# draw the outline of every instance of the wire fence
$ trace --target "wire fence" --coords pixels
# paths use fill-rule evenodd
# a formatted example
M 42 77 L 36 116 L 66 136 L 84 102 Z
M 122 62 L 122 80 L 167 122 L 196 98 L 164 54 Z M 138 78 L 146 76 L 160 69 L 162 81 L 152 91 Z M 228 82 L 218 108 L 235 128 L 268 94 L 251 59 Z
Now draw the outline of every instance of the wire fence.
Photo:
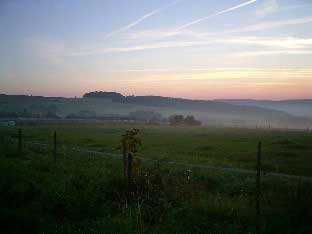
M 121 160 L 124 158 L 120 152 L 120 154 L 111 152 L 103 152 L 88 148 L 73 146 L 69 146 L 63 143 L 61 144 L 56 144 L 56 136 L 55 134 L 53 144 L 51 144 L 40 142 L 29 141 L 23 140 L 23 144 L 39 148 L 39 147 L 44 148 L 47 150 L 50 148 L 56 160 L 56 155 L 63 149 L 75 151 L 77 152 L 94 156 L 102 156 L 109 157 Z M 209 170 L 219 171 L 223 172 L 245 174 L 254 175 L 258 174 L 256 170 L 244 169 L 240 168 L 220 167 L 204 164 L 198 164 L 183 162 L 168 160 L 161 160 L 139 156 L 135 156 L 135 158 L 140 160 L 143 162 L 148 162 L 167 165 L 173 165 L 191 168 L 199 168 Z M 303 180 L 312 182 L 312 177 L 305 176 L 293 175 L 282 173 L 269 172 L 261 170 L 261 176 L 270 177 L 268 176 L 290 179 L 299 180 Z M 17 142 L 18 151 L 21 151 L 20 147 L 22 147 L 21 138 L 22 136 L 20 131 L 11 131 L 5 136 L 9 138 L 8 144 L 9 143 L 14 141 Z M 57 145 L 58 149 L 55 149 Z
M 294 180 L 312 182 L 312 177 L 292 175 L 282 173 L 264 172 L 261 168 L 261 158 L 262 152 L 261 147 L 262 145 L 260 141 L 258 144 L 257 157 L 255 158 L 257 162 L 257 170 L 253 170 L 237 168 L 220 167 L 203 164 L 198 164 L 166 160 L 158 160 L 156 159 L 138 156 L 134 157 L 144 162 L 150 162 L 159 165 L 161 164 L 171 166 L 175 165 L 181 167 L 194 168 L 198 168 L 206 170 L 248 175 L 256 178 L 255 185 L 256 216 L 258 233 L 260 233 L 261 227 L 261 212 L 262 214 L 261 203 L 262 190 L 261 181 L 261 177 L 275 177 Z M 47 152 L 49 152 L 53 155 L 54 163 L 56 163 L 61 155 L 66 152 L 73 151 L 88 155 L 99 157 L 109 157 L 125 162 L 125 156 L 123 153 L 103 152 L 93 149 L 67 145 L 63 143 L 58 142 L 56 132 L 53 135 L 52 141 L 48 143 L 38 142 L 23 139 L 22 129 L 18 129 L 17 131 L 6 132 L 5 136 L 0 131 L 0 138 L 6 149 L 9 144 L 17 147 L 17 152 L 21 155 L 24 147 L 28 147 L 30 150 L 43 149 Z M 130 196 L 132 180 L 131 175 L 131 168 L 132 158 L 128 156 L 128 160 L 126 164 L 124 164 L 124 174 L 127 179 L 128 185 L 128 196 Z M 125 173 L 126 170 L 129 174 Z

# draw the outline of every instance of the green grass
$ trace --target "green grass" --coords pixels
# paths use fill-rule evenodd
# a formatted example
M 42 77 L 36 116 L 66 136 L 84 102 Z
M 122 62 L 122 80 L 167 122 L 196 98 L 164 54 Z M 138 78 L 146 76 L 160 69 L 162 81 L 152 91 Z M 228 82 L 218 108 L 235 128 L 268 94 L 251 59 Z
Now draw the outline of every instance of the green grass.
M 61 151 L 55 164 L 50 149 L 24 148 L 22 156 L 16 153 L 16 140 L 6 145 L 2 138 L 0 145 L 0 229 L 2 233 L 190 233 L 256 233 L 255 198 L 255 177 L 251 175 L 226 173 L 171 165 L 135 162 L 134 183 L 129 189 L 122 175 L 122 167 L 120 159 L 94 156 L 69 150 Z M 311 134 L 300 132 L 286 132 L 234 129 L 182 128 L 143 126 L 135 126 L 140 128 L 143 144 L 139 152 L 144 157 L 254 169 L 257 141 L 263 140 L 265 166 L 272 171 L 277 171 L 274 163 L 279 162 L 278 171 L 309 176 L 311 167 Z M 263 177 L 262 182 L 261 211 L 262 233 L 311 233 L 312 203 L 312 183 L 301 180 Z M 118 152 L 117 148 L 122 132 L 134 126 L 124 125 L 87 125 L 83 126 L 53 126 L 23 127 L 24 139 L 51 143 L 53 131 L 57 131 L 60 144 L 91 148 L 104 151 Z M 4 128 L 0 130 L 3 137 L 17 132 L 15 128 L 10 130 Z
M 53 131 L 57 131 L 58 140 L 61 145 L 85 147 L 105 152 L 112 152 L 119 153 L 118 148 L 121 135 L 128 129 L 134 127 L 141 129 L 141 136 L 143 143 L 138 154 L 143 157 L 161 160 L 173 160 L 181 162 L 205 164 L 214 166 L 231 167 L 249 169 L 255 169 L 257 145 L 258 141 L 262 141 L 263 149 L 263 167 L 265 171 L 307 176 L 312 176 L 312 133 L 301 131 L 284 131 L 252 129 L 214 128 L 179 127 L 157 126 L 138 126 L 114 124 L 106 124 L 104 125 L 86 125 L 74 126 L 76 125 L 24 127 L 23 132 L 25 140 L 42 142 L 51 144 Z M 17 130 L 11 129 L 11 133 L 16 133 Z

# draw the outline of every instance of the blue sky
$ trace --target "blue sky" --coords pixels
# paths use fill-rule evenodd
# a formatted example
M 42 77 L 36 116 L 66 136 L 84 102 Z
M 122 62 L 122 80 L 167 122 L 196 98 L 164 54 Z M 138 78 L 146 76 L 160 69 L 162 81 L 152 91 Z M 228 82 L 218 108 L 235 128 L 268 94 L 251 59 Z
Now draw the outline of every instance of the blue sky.
M 150 1 L 146 0 L 52 1 L 27 1 L 1 0 L 0 5 L 0 31 L 1 35 L 0 54 L 0 93 L 45 95 L 52 96 L 81 96 L 84 92 L 96 90 L 118 91 L 125 94 L 146 95 L 160 95 L 202 99 L 225 98 L 255 98 L 268 99 L 311 98 L 312 80 L 312 0 L 226 0 L 222 1 L 198 0 L 164 0 Z

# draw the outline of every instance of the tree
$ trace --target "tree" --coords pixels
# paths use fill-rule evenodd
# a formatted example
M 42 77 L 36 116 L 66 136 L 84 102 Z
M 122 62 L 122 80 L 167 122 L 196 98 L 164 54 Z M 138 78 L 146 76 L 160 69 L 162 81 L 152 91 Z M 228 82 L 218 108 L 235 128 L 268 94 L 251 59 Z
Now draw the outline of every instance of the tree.
M 110 99 L 114 102 L 124 102 L 125 98 L 122 94 L 115 92 L 109 92 L 98 91 L 94 92 L 90 92 L 83 95 L 83 98 L 101 98 Z
M 128 179 L 128 183 L 131 183 L 132 169 L 132 162 L 134 154 L 137 152 L 138 148 L 141 144 L 141 140 L 139 136 L 139 129 L 134 128 L 130 130 L 127 130 L 125 134 L 122 135 L 121 142 L 121 146 L 123 157 L 124 170 L 124 174 Z
M 197 126 L 201 125 L 201 122 L 195 119 L 196 118 L 192 115 L 189 115 L 184 118 L 184 116 L 182 115 L 172 115 L 169 117 L 169 121 L 170 125 L 175 126 L 180 125 Z
M 177 125 L 183 125 L 184 121 L 184 116 L 182 115 L 171 115 L 169 118 L 170 125 L 176 126 Z
M 195 117 L 191 115 L 189 115 L 185 117 L 184 122 L 186 125 L 195 126 L 201 125 L 201 122 L 195 119 Z

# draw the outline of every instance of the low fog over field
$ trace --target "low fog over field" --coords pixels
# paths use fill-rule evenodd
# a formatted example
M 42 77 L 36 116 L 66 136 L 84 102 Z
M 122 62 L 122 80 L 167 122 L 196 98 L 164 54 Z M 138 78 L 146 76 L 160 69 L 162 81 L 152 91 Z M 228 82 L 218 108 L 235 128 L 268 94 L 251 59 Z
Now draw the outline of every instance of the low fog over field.
M 221 101 L 226 103 L 238 105 L 255 106 L 267 108 L 284 111 L 289 113 L 293 115 L 300 116 L 308 117 L 312 118 L 312 101 L 311 99 L 307 99 L 285 100 L 279 101 L 263 100 L 241 99 L 221 99 L 216 101 Z
M 222 127 L 224 126 L 237 127 L 281 128 L 293 128 L 306 129 L 312 127 L 312 118 L 308 115 L 309 111 L 305 111 L 301 102 L 292 101 L 289 109 L 283 109 L 281 105 L 261 105 L 256 101 L 220 100 L 216 101 L 202 100 L 194 100 L 156 96 L 124 96 L 121 94 L 113 92 L 92 92 L 86 94 L 81 98 L 44 97 L 38 96 L 0 95 L 0 109 L 2 118 L 15 118 L 19 117 L 36 119 L 87 119 L 134 120 L 148 121 L 154 118 L 154 123 L 159 123 L 166 124 L 170 115 L 191 115 L 202 122 L 203 125 Z M 268 101 L 262 103 L 277 103 Z M 154 117 L 149 117 L 151 112 Z

